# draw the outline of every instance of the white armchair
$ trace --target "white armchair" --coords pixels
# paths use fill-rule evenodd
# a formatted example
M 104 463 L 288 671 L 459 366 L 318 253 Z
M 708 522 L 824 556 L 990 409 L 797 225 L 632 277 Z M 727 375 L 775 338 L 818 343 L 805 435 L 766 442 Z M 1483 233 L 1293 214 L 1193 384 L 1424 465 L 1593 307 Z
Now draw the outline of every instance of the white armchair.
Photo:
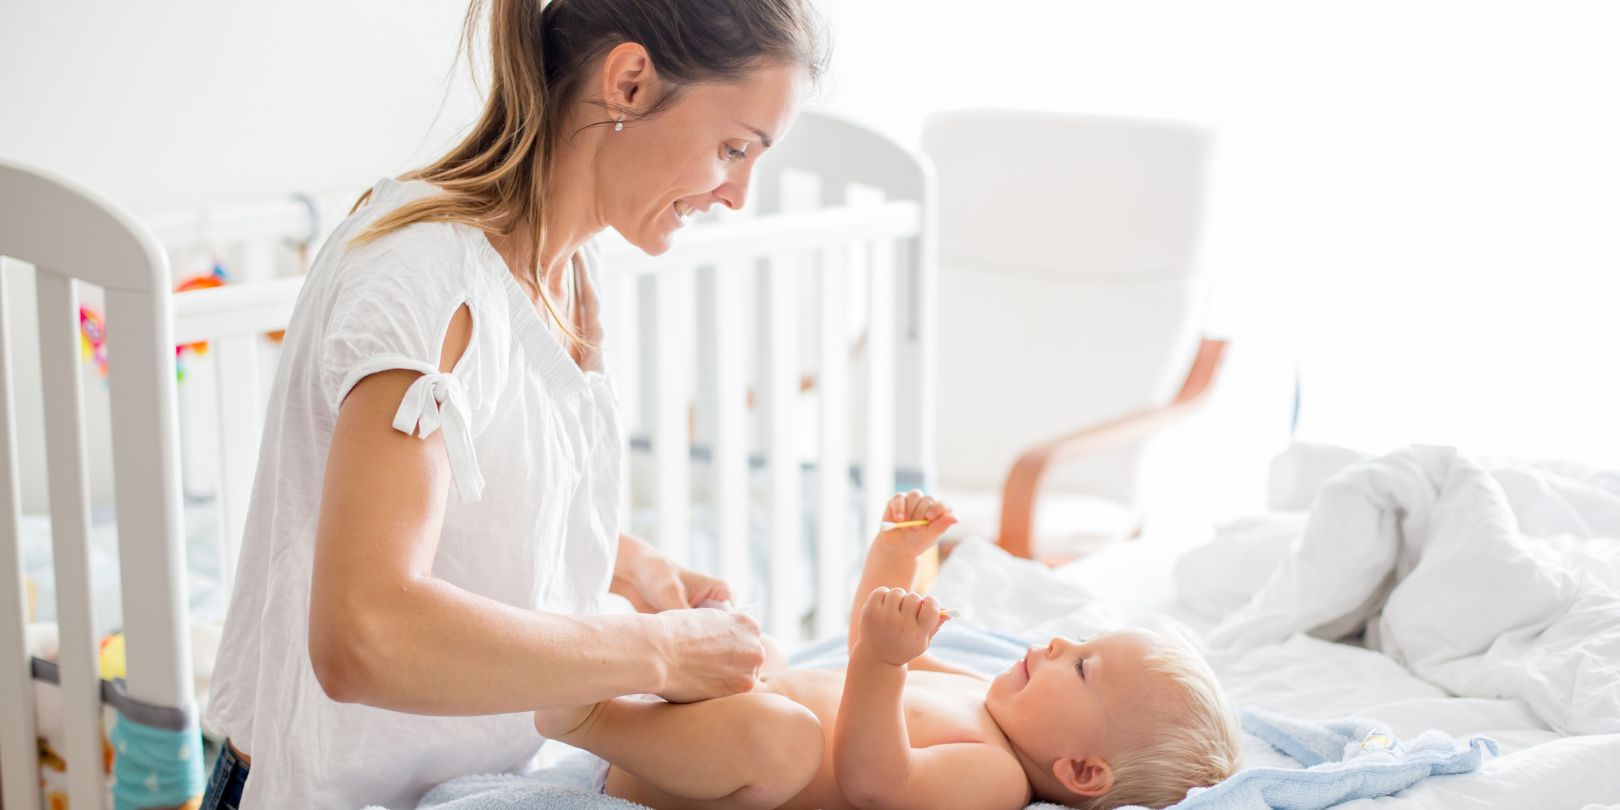
M 1055 563 L 1078 556 L 1098 543 L 1139 533 L 1141 519 L 1134 506 L 1141 439 L 1201 403 L 1215 376 L 1226 343 L 1199 335 L 1199 285 L 1194 271 L 1209 137 L 1193 127 L 1145 120 L 1009 110 L 970 110 L 936 114 L 926 122 L 922 145 L 937 171 L 939 229 L 937 461 L 940 491 L 963 520 L 956 533 L 993 539 L 1012 553 Z

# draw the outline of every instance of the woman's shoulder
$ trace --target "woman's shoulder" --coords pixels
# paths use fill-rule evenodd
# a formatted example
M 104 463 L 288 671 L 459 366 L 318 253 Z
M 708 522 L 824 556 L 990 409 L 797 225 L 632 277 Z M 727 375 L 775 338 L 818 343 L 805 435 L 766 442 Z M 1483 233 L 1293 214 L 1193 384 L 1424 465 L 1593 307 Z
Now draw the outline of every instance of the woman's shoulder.
M 312 278 L 321 277 L 335 297 L 351 298 L 360 297 L 376 298 L 404 305 L 415 303 L 434 307 L 454 298 L 475 299 L 492 292 L 479 264 L 485 259 L 472 240 L 484 238 L 480 230 L 462 223 L 443 221 L 415 222 L 359 244 L 352 240 L 392 210 L 437 191 L 436 187 L 423 181 L 399 181 L 386 177 L 373 187 L 371 198 L 353 212 L 334 232 L 332 251 L 318 259 L 311 271 Z

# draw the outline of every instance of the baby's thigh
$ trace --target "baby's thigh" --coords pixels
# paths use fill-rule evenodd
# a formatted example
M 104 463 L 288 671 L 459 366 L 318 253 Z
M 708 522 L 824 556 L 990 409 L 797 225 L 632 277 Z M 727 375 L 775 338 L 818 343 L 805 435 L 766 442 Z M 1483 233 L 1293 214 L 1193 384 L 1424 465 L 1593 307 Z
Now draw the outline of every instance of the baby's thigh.
M 605 783 L 606 794 L 656 807 L 731 808 L 777 807 L 799 793 L 816 774 L 825 744 L 819 720 L 811 711 L 779 694 L 756 691 L 697 703 L 636 708 L 657 714 L 639 727 L 641 742 L 633 756 L 615 757 Z
M 762 634 L 760 638 L 765 654 L 765 659 L 760 671 L 760 678 L 763 679 L 780 673 L 788 669 L 788 660 L 785 652 L 781 645 L 770 635 Z

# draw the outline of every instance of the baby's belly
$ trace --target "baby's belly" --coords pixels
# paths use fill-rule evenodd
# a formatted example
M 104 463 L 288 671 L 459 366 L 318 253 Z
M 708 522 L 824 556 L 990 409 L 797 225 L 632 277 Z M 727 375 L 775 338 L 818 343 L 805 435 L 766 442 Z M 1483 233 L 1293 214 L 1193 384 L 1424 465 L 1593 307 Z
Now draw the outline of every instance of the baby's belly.
M 780 694 L 810 709 L 821 719 L 823 726 L 829 728 L 836 718 L 838 706 L 841 699 L 845 675 L 843 670 L 807 670 L 785 671 L 770 677 L 755 687 L 755 691 Z
M 941 743 L 972 740 L 995 741 L 1002 737 L 982 705 L 982 692 L 971 679 L 928 672 L 909 672 L 907 688 L 903 698 L 909 739 L 913 747 L 924 747 Z M 833 764 L 833 751 L 838 710 L 844 686 L 845 674 L 842 670 L 793 670 L 771 677 L 755 690 L 779 694 L 811 710 L 821 720 L 824 742 L 823 757 L 815 777 L 801 793 L 783 807 L 792 810 L 799 808 L 852 808 L 838 789 Z

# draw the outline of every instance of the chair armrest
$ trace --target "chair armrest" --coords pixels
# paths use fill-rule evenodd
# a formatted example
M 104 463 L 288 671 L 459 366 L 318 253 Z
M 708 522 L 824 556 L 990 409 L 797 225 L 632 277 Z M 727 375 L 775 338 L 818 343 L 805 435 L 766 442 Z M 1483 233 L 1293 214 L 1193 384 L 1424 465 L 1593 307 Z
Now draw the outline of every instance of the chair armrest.
M 1181 389 L 1168 404 L 1123 416 L 1039 443 L 1021 454 L 1008 475 L 1003 493 L 998 544 L 1010 553 L 1025 558 L 1033 557 L 1034 509 L 1041 481 L 1051 468 L 1062 461 L 1145 436 L 1169 423 L 1184 417 L 1203 404 L 1209 393 L 1227 347 L 1228 341 L 1204 338 Z

